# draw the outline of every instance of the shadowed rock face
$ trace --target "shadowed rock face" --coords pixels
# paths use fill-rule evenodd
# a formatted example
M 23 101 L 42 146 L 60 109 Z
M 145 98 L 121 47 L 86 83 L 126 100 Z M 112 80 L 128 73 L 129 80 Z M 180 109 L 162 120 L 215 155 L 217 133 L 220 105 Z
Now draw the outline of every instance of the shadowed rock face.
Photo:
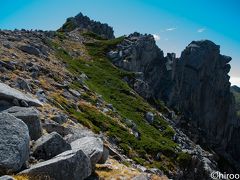
M 214 149 L 231 161 L 235 158 L 239 158 L 240 150 L 239 140 L 240 134 L 238 133 L 239 123 L 236 117 L 234 97 L 230 91 L 230 83 L 228 74 L 231 68 L 229 64 L 231 57 L 225 56 L 220 54 L 220 47 L 209 40 L 199 41 L 194 41 L 189 44 L 182 53 L 180 58 L 176 58 L 174 53 L 168 53 L 166 57 L 163 56 L 163 52 L 156 46 L 154 39 L 152 35 L 143 35 L 136 33 L 129 35 L 116 49 L 108 54 L 115 65 L 129 71 L 142 72 L 141 80 L 148 85 L 148 89 L 134 88 L 141 95 L 146 95 L 145 98 L 154 98 L 163 100 L 171 107 L 184 115 L 184 119 L 188 119 L 188 122 L 179 121 L 181 126 L 186 128 L 188 132 L 192 131 L 193 137 L 197 143 L 204 144 Z M 190 128 L 185 126 L 190 123 Z M 135 82 L 127 81 L 131 83 L 137 83 Z
M 60 30 L 61 31 L 69 32 L 77 28 L 84 30 L 87 30 L 93 32 L 102 37 L 108 39 L 113 39 L 114 37 L 114 33 L 113 28 L 109 26 L 110 25 L 104 23 L 104 24 L 90 19 L 89 17 L 85 16 L 81 13 L 80 12 L 77 16 L 69 18 L 67 20 Z
M 128 71 L 141 72 L 141 73 L 136 74 L 136 80 L 131 83 L 135 91 L 136 91 L 145 98 L 149 99 L 148 98 L 160 95 L 164 96 L 165 92 L 163 92 L 167 89 L 169 81 L 169 77 L 165 62 L 166 64 L 168 59 L 164 58 L 163 52 L 155 43 L 154 37 L 152 35 L 148 34 L 143 35 L 135 32 L 124 39 L 122 43 L 118 45 L 116 51 L 111 51 L 108 55 L 112 60 L 114 65 Z M 139 75 L 142 73 L 141 77 Z M 165 87 L 162 86 L 163 83 Z
M 231 142 L 239 140 L 239 135 L 235 132 L 239 127 L 239 123 L 235 115 L 235 104 L 233 96 L 230 90 L 229 78 L 228 74 L 230 70 L 230 65 L 228 64 L 231 60 L 231 58 L 220 54 L 220 46 L 216 45 L 213 42 L 205 40 L 207 41 L 194 41 L 188 45 L 182 53 L 180 58 L 176 63 L 176 67 L 174 72 L 173 87 L 168 103 L 171 106 L 182 112 L 189 121 L 194 131 L 199 135 L 197 138 L 201 143 L 205 143 L 209 145 L 219 152 L 227 151 L 235 158 L 239 157 L 239 148 L 236 143 Z M 234 150 L 229 151 L 228 146 L 235 144 Z

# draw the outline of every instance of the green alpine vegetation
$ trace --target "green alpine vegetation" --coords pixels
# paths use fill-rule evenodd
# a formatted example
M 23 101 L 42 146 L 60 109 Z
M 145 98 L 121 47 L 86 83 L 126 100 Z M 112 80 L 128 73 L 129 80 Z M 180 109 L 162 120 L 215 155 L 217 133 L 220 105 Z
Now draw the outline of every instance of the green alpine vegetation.
M 79 120 L 84 125 L 90 128 L 95 132 L 104 132 L 108 137 L 113 138 L 125 153 L 139 163 L 150 167 L 154 164 L 158 164 L 158 167 L 165 171 L 169 169 L 173 170 L 176 163 L 177 162 L 182 159 L 182 153 L 177 151 L 177 146 L 173 140 L 172 140 L 175 133 L 168 123 L 162 119 L 160 114 L 141 97 L 130 88 L 127 83 L 122 80 L 125 76 L 134 77 L 133 73 L 127 72 L 114 67 L 110 61 L 106 56 L 106 52 L 117 44 L 122 41 L 124 37 L 120 37 L 112 40 L 105 40 L 92 33 L 83 33 L 84 36 L 89 39 L 87 43 L 85 43 L 86 51 L 92 59 L 86 60 L 82 58 L 72 57 L 68 51 L 67 44 L 62 38 L 63 34 L 50 43 L 56 51 L 56 57 L 65 63 L 69 71 L 77 77 L 83 73 L 87 75 L 88 79 L 85 82 L 92 92 L 97 92 L 107 102 L 113 105 L 119 118 L 114 118 L 100 111 L 92 106 L 96 102 L 96 98 L 90 94 L 83 94 L 89 103 L 90 101 L 92 105 L 84 103 L 80 103 L 79 106 L 80 111 L 77 111 L 59 97 L 55 99 L 61 104 L 65 104 L 66 112 L 70 112 L 72 117 Z M 137 138 L 132 134 L 128 132 L 132 125 L 126 124 L 126 119 L 130 120 L 136 124 L 137 130 L 140 134 L 140 138 Z M 145 120 L 145 114 L 152 111 L 155 115 L 154 123 L 150 124 Z M 77 89 L 83 85 L 75 81 L 72 85 L 73 88 Z M 164 161 L 159 162 L 155 160 L 158 153 L 160 153 L 161 157 Z M 149 162 L 149 159 L 154 160 Z

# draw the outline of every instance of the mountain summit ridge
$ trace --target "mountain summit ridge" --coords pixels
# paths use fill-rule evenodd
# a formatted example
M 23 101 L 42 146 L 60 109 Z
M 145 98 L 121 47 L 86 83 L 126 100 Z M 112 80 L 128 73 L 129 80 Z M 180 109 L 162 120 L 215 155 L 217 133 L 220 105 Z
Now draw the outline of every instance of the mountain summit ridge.
M 82 30 L 90 31 L 97 34 L 102 37 L 107 39 L 111 39 L 115 38 L 113 28 L 108 25 L 108 24 L 97 21 L 91 20 L 89 17 L 85 16 L 80 12 L 79 14 L 74 17 L 72 17 L 68 18 L 61 28 L 57 31 L 62 31 L 67 32 L 72 31 L 78 28 Z
M 40 178 L 63 179 L 108 178 L 145 179 L 153 180 L 170 178 L 180 180 L 209 179 L 212 172 L 218 171 L 231 173 L 239 172 L 238 163 L 234 159 L 239 157 L 239 120 L 235 118 L 235 112 L 234 98 L 230 92 L 229 74 L 231 57 L 221 55 L 219 46 L 208 40 L 191 42 L 182 53 L 181 57 L 177 59 L 175 53 L 168 53 L 165 57 L 163 52 L 156 44 L 153 35 L 147 34 L 133 33 L 127 36 L 115 38 L 112 27 L 95 21 L 81 14 L 71 18 L 58 31 L 30 31 L 26 30 L 0 31 L 0 92 L 0 117 L 1 129 L 5 130 L 0 139 L 0 155 L 0 175 L 11 174 L 17 179 L 32 179 L 36 176 Z M 23 99 L 18 95 L 31 96 L 34 101 L 40 101 L 39 107 Z M 17 92 L 12 97 L 7 96 L 6 87 L 10 91 Z M 14 138 L 14 131 L 21 135 L 21 139 Z M 25 147 L 19 150 L 18 143 Z M 35 134 L 41 137 L 35 141 Z M 21 124 L 19 128 L 14 124 Z

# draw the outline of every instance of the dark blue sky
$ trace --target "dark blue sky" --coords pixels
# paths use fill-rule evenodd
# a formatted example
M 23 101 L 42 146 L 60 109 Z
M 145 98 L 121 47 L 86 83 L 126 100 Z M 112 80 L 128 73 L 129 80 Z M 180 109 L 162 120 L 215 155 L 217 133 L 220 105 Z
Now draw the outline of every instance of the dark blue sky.
M 197 0 L 193 1 L 185 0 L 0 0 L 1 4 L 0 9 L 0 29 L 12 29 L 16 28 L 52 30 L 58 29 L 64 22 L 67 17 L 74 16 L 81 12 L 96 20 L 107 23 L 114 27 L 115 33 L 118 36 L 136 31 L 143 33 L 147 33 L 154 34 L 156 38 L 158 46 L 166 52 L 175 52 L 179 55 L 184 48 L 193 40 L 208 39 L 212 40 L 217 44 L 221 45 L 221 53 L 233 57 L 231 75 L 233 83 L 240 85 L 240 12 L 240 0 Z

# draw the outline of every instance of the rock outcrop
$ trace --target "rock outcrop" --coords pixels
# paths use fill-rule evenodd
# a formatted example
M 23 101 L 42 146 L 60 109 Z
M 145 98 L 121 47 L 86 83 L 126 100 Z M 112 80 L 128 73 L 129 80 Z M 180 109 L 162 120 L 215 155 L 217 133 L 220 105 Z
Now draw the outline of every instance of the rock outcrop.
M 150 99 L 154 97 L 163 99 L 167 99 L 168 95 L 168 90 L 171 86 L 169 71 L 166 66 L 168 59 L 164 57 L 163 51 L 160 50 L 156 44 L 153 36 L 147 34 L 143 35 L 135 32 L 136 33 L 131 34 L 127 37 L 117 46 L 116 50 L 111 51 L 107 54 L 111 58 L 114 65 L 125 70 L 135 72 L 135 79 L 130 79 L 126 77 L 124 80 L 128 82 L 133 88 L 137 92 L 146 99 Z
M 68 32 L 78 28 L 84 30 L 90 31 L 104 38 L 109 39 L 113 39 L 114 37 L 114 32 L 112 27 L 108 26 L 108 24 L 103 24 L 99 22 L 92 20 L 88 17 L 83 15 L 84 14 L 80 13 L 74 17 L 68 18 L 64 25 L 58 30 L 61 31 Z
M 29 134 L 31 138 L 31 140 L 36 140 L 41 137 L 42 133 L 42 129 L 40 121 L 40 114 L 38 110 L 33 107 L 27 107 L 29 108 L 23 107 L 14 106 L 10 108 L 3 111 L 4 112 L 8 113 L 20 119 L 27 125 L 29 130 Z
M 71 150 L 71 148 L 70 144 L 66 143 L 64 139 L 58 133 L 54 132 L 53 132 L 50 134 L 44 135 L 35 142 L 33 148 L 33 156 L 39 159 L 42 159 L 47 160 L 65 151 L 70 150 Z
M 207 145 L 219 153 L 227 157 L 227 159 L 232 160 L 228 158 L 229 154 L 233 159 L 239 159 L 240 147 L 237 142 L 239 139 L 238 131 L 240 127 L 236 117 L 234 99 L 232 94 L 230 91 L 230 83 L 228 74 L 230 70 L 230 65 L 228 64 L 231 60 L 231 58 L 220 54 L 220 46 L 214 44 L 213 42 L 207 40 L 205 41 L 194 41 L 188 45 L 182 53 L 180 58 L 176 62 L 175 67 L 175 71 L 173 71 L 173 88 L 170 94 L 168 104 L 172 107 L 183 113 L 185 118 L 190 120 L 184 124 L 190 123 L 193 134 L 196 142 Z M 234 144 L 231 150 L 228 148 Z M 232 141 L 236 141 L 233 144 Z
M 12 88 L 9 86 L 3 83 L 0 83 L 0 96 L 1 100 L 4 100 L 12 105 L 20 105 L 24 106 L 28 105 L 37 106 L 41 106 L 42 104 L 39 100 L 34 98 L 30 95 L 29 94 L 25 94 L 16 89 Z M 0 107 L 0 108 L 4 108 L 5 107 Z
M 102 140 L 100 138 L 90 137 L 86 137 L 79 139 L 71 143 L 72 150 L 82 150 L 90 159 L 92 166 L 93 170 L 94 169 L 96 164 L 101 160 L 102 163 L 106 163 L 102 160 L 106 160 L 107 159 L 106 154 L 108 154 L 108 150 L 105 148 L 104 148 Z
M 130 84 L 136 92 L 151 102 L 153 99 L 158 100 L 162 100 L 170 107 L 183 114 L 184 118 L 179 121 L 179 125 L 187 131 L 191 130 L 192 138 L 196 143 L 200 143 L 212 148 L 227 159 L 234 164 L 239 164 L 233 159 L 239 159 L 240 150 L 239 139 L 239 130 L 240 124 L 236 117 L 234 98 L 230 90 L 230 83 L 228 74 L 230 70 L 230 64 L 231 58 L 220 54 L 220 46 L 216 45 L 212 42 L 207 40 L 199 41 L 194 41 L 188 45 L 182 53 L 180 58 L 176 58 L 174 53 L 168 53 L 165 58 L 162 52 L 156 45 L 152 35 L 142 35 L 138 33 L 134 33 L 125 38 L 117 47 L 108 53 L 114 65 L 128 71 L 132 71 L 142 76 L 135 75 L 135 78 L 124 78 L 124 80 Z M 146 85 L 139 88 L 138 84 L 139 80 Z M 186 127 L 187 123 L 191 126 Z
M 28 159 L 29 157 L 29 142 L 30 140 L 28 128 L 26 124 L 22 121 L 11 115 L 7 113 L 0 113 L 0 167 L 0 175 L 11 173 L 19 171 Z
M 89 159 L 81 150 L 75 151 L 70 150 L 62 153 L 52 159 L 37 164 L 32 166 L 31 168 L 21 172 L 20 174 L 25 174 L 31 177 L 38 177 L 41 179 L 46 179 L 51 178 L 49 179 L 64 180 L 68 179 L 75 180 L 82 180 L 88 177 L 91 173 L 91 164 Z

